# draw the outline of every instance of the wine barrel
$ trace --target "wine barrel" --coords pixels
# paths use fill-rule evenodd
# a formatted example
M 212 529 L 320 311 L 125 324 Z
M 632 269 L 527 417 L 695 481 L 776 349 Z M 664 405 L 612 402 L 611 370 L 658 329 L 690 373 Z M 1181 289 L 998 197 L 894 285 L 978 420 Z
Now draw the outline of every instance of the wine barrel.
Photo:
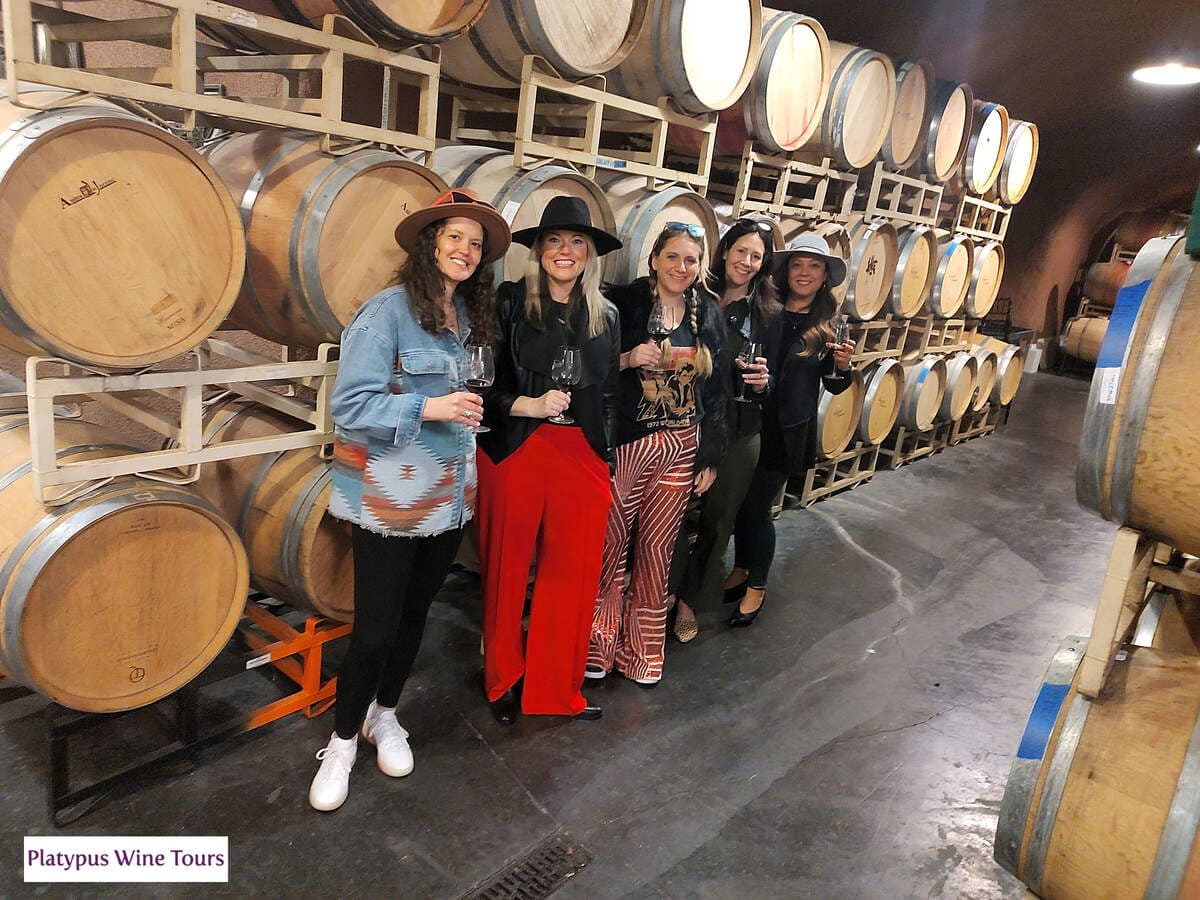
M 972 130 L 974 97 L 970 86 L 963 82 L 936 80 L 930 118 L 923 150 L 917 162 L 917 170 L 940 183 L 946 183 L 958 170 L 966 153 Z
M 956 315 L 963 307 L 973 271 L 974 257 L 974 246 L 966 236 L 947 234 L 939 238 L 937 267 L 926 305 L 928 312 L 937 317 L 950 318 Z
M 215 508 L 189 489 L 124 476 L 64 505 L 48 508 L 36 500 L 32 486 L 28 421 L 22 415 L 0 418 L 0 490 L 4 512 L 0 527 L 0 671 L 67 707 L 88 712 L 113 712 L 145 706 L 179 689 L 203 671 L 227 643 L 244 609 L 248 580 L 246 556 L 236 533 Z M 118 435 L 82 422 L 56 421 L 57 458 L 74 461 L 133 452 Z
M 257 589 L 296 608 L 315 612 L 333 619 L 348 622 L 353 620 L 353 572 L 350 525 L 327 514 L 331 475 L 330 464 L 321 458 L 316 447 L 222 460 L 204 465 L 195 488 L 234 524 L 248 552 L 251 580 Z M 231 402 L 216 406 L 206 415 L 205 444 L 290 434 L 297 428 L 287 416 L 260 405 L 244 402 Z
M 865 391 L 863 375 L 859 370 L 851 370 L 851 385 L 836 396 L 821 388 L 818 402 L 817 425 L 817 455 L 819 459 L 829 459 L 843 452 L 854 437 L 863 412 Z
M 890 311 L 901 318 L 909 318 L 921 312 L 932 289 L 939 260 L 937 236 L 931 227 L 921 225 L 912 225 L 898 230 L 898 259 L 890 297 Z
M 1005 257 L 1003 246 L 999 241 L 987 241 L 974 247 L 974 256 L 970 280 L 964 299 L 963 311 L 966 316 L 972 318 L 982 318 L 986 316 L 994 304 L 998 296 L 1004 271 Z
M 347 17 L 362 31 L 381 45 L 392 48 L 444 42 L 461 35 L 481 18 L 490 0 L 438 0 L 432 3 L 425 0 L 233 0 L 230 5 L 251 12 L 285 19 L 298 24 L 321 28 L 326 15 L 335 14 Z M 236 28 L 236 22 L 229 26 L 219 22 L 205 21 L 202 28 L 229 45 L 241 49 L 281 49 L 270 38 L 264 47 L 263 38 Z
M 898 235 L 894 226 L 882 219 L 869 222 L 861 222 L 850 231 L 851 251 L 849 261 L 846 293 L 842 305 L 843 311 L 859 321 L 870 320 L 882 310 L 891 295 L 896 274 L 898 257 Z
M 140 368 L 185 352 L 200 343 L 224 320 L 237 295 L 245 265 L 245 240 L 236 208 L 217 175 L 199 154 L 169 132 L 104 101 L 91 99 L 41 111 L 16 107 L 6 100 L 0 102 L 0 226 L 0 341 L 21 353 L 62 357 L 87 365 L 112 369 Z M 23 87 L 20 102 L 36 105 L 71 101 L 71 91 Z
M 864 397 L 857 432 L 858 439 L 869 445 L 879 445 L 890 434 L 898 419 L 905 388 L 905 374 L 903 366 L 895 359 L 885 358 L 872 368 L 867 376 Z
M 1096 263 L 1089 267 L 1085 275 L 1083 287 L 1084 296 L 1097 305 L 1113 308 L 1117 294 L 1129 275 L 1131 263 L 1126 260 L 1113 260 L 1106 262 Z
M 1185 552 L 1200 556 L 1200 523 L 1194 511 L 1200 507 L 1200 473 L 1195 451 L 1200 445 L 1200 423 L 1192 406 L 1195 386 L 1200 380 L 1196 347 L 1200 337 L 1200 265 L 1182 253 L 1183 239 L 1175 241 L 1149 286 L 1140 285 L 1144 291 L 1118 373 L 1108 366 L 1109 346 L 1106 340 L 1093 382 L 1081 445 L 1081 470 L 1087 454 L 1091 470 L 1102 474 L 1098 509 L 1112 521 L 1152 534 Z M 1088 434 L 1096 427 L 1094 406 L 1112 406 L 1101 420 L 1112 417 L 1105 441 Z M 1147 253 L 1168 239 L 1148 243 L 1141 253 Z
M 546 205 L 555 196 L 566 194 L 580 198 L 587 204 L 595 226 L 611 233 L 616 231 L 612 208 L 603 190 L 591 180 L 566 167 L 555 165 L 545 165 L 529 171 L 512 167 L 512 152 L 477 146 L 451 146 L 437 149 L 431 156 L 430 167 L 453 187 L 467 187 L 496 206 L 514 230 L 537 226 Z M 528 247 L 514 243 L 505 256 L 502 271 L 497 275 L 503 280 L 520 280 L 524 275 L 530 252 Z
M 645 23 L 628 54 L 607 77 L 610 91 L 651 104 L 666 96 L 685 113 L 701 114 L 728 108 L 741 97 L 759 65 L 762 36 L 762 0 L 646 0 Z
M 623 242 L 623 247 L 607 256 L 606 279 L 617 284 L 627 283 L 640 276 L 648 274 L 648 258 L 653 245 L 667 222 L 680 222 L 699 225 L 705 229 L 706 249 L 706 263 L 711 260 L 718 240 L 718 223 L 712 208 L 702 196 L 688 189 L 676 186 L 657 191 L 646 190 L 644 177 L 609 173 L 599 176 L 600 183 L 611 204 L 611 216 L 615 217 L 615 231 Z
M 1065 324 L 1062 332 L 1059 337 L 1059 345 L 1063 352 L 1072 357 L 1093 364 L 1097 362 L 1102 344 L 1109 325 L 1109 317 L 1088 316 L 1071 318 Z
M 827 103 L 821 115 L 819 127 L 805 143 L 800 152 L 805 158 L 814 159 L 829 157 L 838 169 L 861 169 L 873 161 L 882 148 L 892 122 L 896 96 L 896 76 L 892 60 L 880 52 L 832 41 L 829 46 L 832 72 Z
M 978 362 L 972 354 L 964 352 L 949 355 L 946 359 L 946 369 L 947 385 L 939 411 L 941 420 L 958 421 L 970 409 L 975 398 L 978 372 Z
M 388 151 L 368 149 L 336 157 L 321 153 L 318 140 L 286 132 L 262 131 L 235 135 L 208 150 L 208 158 L 238 200 L 246 230 L 248 249 L 246 278 L 230 323 L 280 343 L 313 347 L 323 342 L 337 342 L 345 325 L 363 302 L 393 282 L 406 256 L 394 240 L 395 225 L 411 211 L 425 206 L 447 188 L 445 182 L 430 170 Z
M 945 361 L 941 357 L 931 355 L 911 363 L 903 363 L 905 385 L 897 422 L 909 430 L 924 431 L 931 429 L 938 414 L 947 388 L 947 369 Z
M 646 22 L 647 0 L 579 0 L 569 3 L 548 4 L 537 0 L 498 0 L 489 4 L 472 28 L 464 35 L 441 45 L 441 70 L 444 75 L 463 84 L 491 87 L 508 87 L 520 83 L 524 55 L 534 54 L 543 58 L 564 78 L 577 79 L 607 72 L 626 58 Z
M 992 188 L 1000 172 L 1007 146 L 1009 127 L 1009 118 L 1006 108 L 999 104 L 975 100 L 968 144 L 962 167 L 963 183 L 967 190 L 976 195 L 983 195 Z
M 1076 471 L 1076 494 L 1081 505 L 1096 510 L 1107 518 L 1111 518 L 1109 491 L 1116 446 L 1113 439 L 1113 424 L 1117 421 L 1114 388 L 1124 376 L 1120 370 L 1130 349 L 1128 339 L 1131 327 L 1144 296 L 1152 290 L 1160 291 L 1163 285 L 1156 280 L 1183 251 L 1184 241 L 1176 236 L 1150 239 L 1137 254 L 1117 297 L 1120 308 L 1117 321 L 1122 327 L 1109 327 L 1089 392 L 1080 442 L 1079 458 Z
M 1027 121 L 1011 119 L 1009 123 L 1008 141 L 998 179 L 996 184 L 1000 202 L 1009 205 L 1016 204 L 1024 197 L 1032 180 L 1040 145 L 1039 129 L 1036 125 Z
M 731 204 L 725 203 L 712 205 L 712 210 L 718 224 L 718 233 L 722 236 L 740 217 L 766 223 L 771 230 L 772 249 L 776 251 L 782 250 L 786 245 L 780 220 L 769 215 L 758 213 L 747 213 L 741 216 L 734 216 Z
M 1128 212 L 1120 217 L 1114 231 L 1113 238 L 1122 249 L 1134 252 L 1139 251 L 1150 239 L 1178 234 L 1185 230 L 1187 216 L 1169 211 Z
M 996 351 L 986 347 L 978 346 L 971 351 L 976 360 L 977 366 L 976 384 L 971 406 L 972 411 L 979 412 L 989 403 L 999 374 L 999 360 Z
M 1031 712 L 1002 799 L 995 843 L 995 859 L 1045 900 L 1088 897 L 1194 897 L 1200 893 L 1200 854 L 1193 853 L 1199 800 L 1194 785 L 1200 753 L 1200 693 L 1194 689 L 1200 674 L 1200 657 L 1137 647 L 1116 662 L 1109 681 L 1121 687 L 1096 702 L 1078 692 L 1078 665 L 1088 641 L 1074 636 L 1063 643 L 1050 665 Z
M 972 343 L 992 351 L 997 355 L 997 372 L 991 395 L 991 401 L 1000 405 L 1007 405 L 1012 402 L 1017 392 L 1023 373 L 1025 353 L 1021 347 L 986 335 L 975 334 L 971 337 Z
M 887 168 L 898 172 L 906 170 L 917 161 L 923 150 L 933 109 L 935 79 L 932 64 L 926 59 L 906 59 L 896 61 L 896 97 L 894 113 L 879 156 Z
M 771 152 L 789 152 L 802 146 L 819 126 L 821 112 L 827 100 L 831 77 L 829 43 L 825 30 L 817 20 L 801 14 L 763 8 L 760 59 L 743 97 L 719 115 L 715 153 L 722 155 L 741 155 L 748 138 Z

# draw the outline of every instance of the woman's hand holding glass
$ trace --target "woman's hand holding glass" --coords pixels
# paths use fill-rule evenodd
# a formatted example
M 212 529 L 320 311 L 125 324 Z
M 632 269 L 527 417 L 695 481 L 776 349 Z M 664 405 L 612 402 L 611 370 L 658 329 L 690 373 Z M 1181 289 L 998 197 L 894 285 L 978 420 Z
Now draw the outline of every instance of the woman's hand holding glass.
M 767 359 L 762 356 L 763 348 L 760 343 L 750 342 L 743 349 L 735 359 L 735 363 L 742 371 L 743 388 L 734 399 L 743 402 L 749 402 L 746 392 L 746 387 L 758 394 L 765 391 L 769 382 L 769 372 L 767 366 Z
M 422 413 L 422 419 L 426 421 L 446 421 L 474 427 L 482 418 L 483 406 L 481 397 L 466 390 L 440 396 L 426 398 Z
M 654 341 L 649 340 L 632 348 L 628 354 L 628 368 L 647 367 L 655 367 L 660 365 L 662 361 L 662 351 L 660 345 Z

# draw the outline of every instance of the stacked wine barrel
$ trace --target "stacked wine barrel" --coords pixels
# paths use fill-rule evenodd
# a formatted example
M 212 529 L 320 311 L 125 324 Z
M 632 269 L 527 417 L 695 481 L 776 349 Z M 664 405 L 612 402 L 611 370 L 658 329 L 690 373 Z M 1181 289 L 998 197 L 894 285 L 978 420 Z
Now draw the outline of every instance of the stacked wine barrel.
M 550 198 L 564 192 L 584 199 L 596 224 L 621 236 L 625 247 L 604 259 L 606 279 L 624 283 L 646 272 L 649 249 L 666 221 L 701 225 L 711 253 L 723 228 L 744 213 L 709 192 L 673 185 L 650 188 L 647 179 L 614 168 L 589 179 L 564 163 L 517 170 L 506 148 L 465 144 L 442 147 L 420 163 L 387 147 L 331 155 L 309 132 L 241 130 L 197 152 L 161 128 L 114 103 L 26 85 L 20 106 L 0 103 L 0 186 L 11 214 L 0 226 L 7 264 L 0 274 L 0 342 L 20 354 L 54 356 L 102 372 L 134 371 L 165 362 L 197 346 L 218 327 L 243 330 L 272 343 L 307 349 L 336 340 L 361 303 L 393 281 L 405 258 L 392 237 L 396 223 L 452 186 L 469 188 L 497 206 L 515 229 L 536 224 Z M 938 78 L 928 60 L 899 58 L 833 38 L 810 16 L 763 8 L 760 0 L 586 0 L 550 6 L 537 0 L 461 0 L 430 5 L 403 0 L 239 0 L 247 12 L 319 27 L 326 14 L 345 15 L 374 42 L 389 48 L 436 48 L 445 80 L 480 90 L 510 91 L 519 84 L 525 55 L 537 54 L 568 80 L 604 75 L 608 91 L 691 116 L 717 119 L 715 153 L 738 158 L 747 146 L 852 173 L 888 170 L 1016 203 L 1028 187 L 1037 153 L 1037 127 L 1010 119 L 1002 106 L 978 101 L 966 83 Z M 294 451 L 209 465 L 195 489 L 136 492 L 146 516 L 189 517 L 198 534 L 217 528 L 227 545 L 210 534 L 213 562 L 212 610 L 182 593 L 169 601 L 198 610 L 191 642 L 162 634 L 113 642 L 129 671 L 166 691 L 212 659 L 243 596 L 246 581 L 299 607 L 346 620 L 352 617 L 345 532 L 325 515 L 328 471 L 315 453 Z M 847 260 L 851 274 L 838 293 L 844 311 L 862 323 L 986 315 L 1003 275 L 1003 247 L 923 224 L 833 216 L 779 219 L 767 218 L 778 246 L 804 231 L 817 231 Z M 849 445 L 878 446 L 900 421 L 922 429 L 964 407 L 979 408 L 983 380 L 997 375 L 1002 354 L 985 347 L 947 359 L 884 359 L 856 373 L 851 391 L 821 400 L 822 454 L 833 459 Z M 39 629 L 36 597 L 27 591 L 4 602 L 6 626 L 0 662 L 8 672 L 65 703 L 96 709 L 149 702 L 155 690 L 94 699 L 44 673 Z M 239 402 L 210 411 L 207 439 L 270 435 L 289 428 L 274 411 Z M 106 535 L 125 514 L 117 493 L 57 509 L 53 517 Z M 231 22 L 205 25 L 207 39 L 247 53 L 285 53 Z M 122 531 L 152 574 L 167 546 L 147 528 Z M 59 451 L 69 456 L 125 441 L 120 435 L 73 439 Z M 28 460 L 27 432 L 15 426 L 6 432 L 15 473 Z M 497 269 L 502 278 L 520 278 L 528 253 L 515 246 Z M 188 656 L 190 669 L 144 656 L 141 645 Z M 63 542 L 46 540 L 37 563 L 51 573 Z M 694 154 L 699 148 L 672 131 L 671 151 Z M 161 604 L 163 586 L 149 576 L 142 595 Z M 18 534 L 8 549 L 14 567 L 28 547 Z M 30 535 L 48 524 L 30 512 Z M 120 681 L 111 671 L 95 677 L 101 685 Z M 102 570 L 117 578 L 136 566 Z

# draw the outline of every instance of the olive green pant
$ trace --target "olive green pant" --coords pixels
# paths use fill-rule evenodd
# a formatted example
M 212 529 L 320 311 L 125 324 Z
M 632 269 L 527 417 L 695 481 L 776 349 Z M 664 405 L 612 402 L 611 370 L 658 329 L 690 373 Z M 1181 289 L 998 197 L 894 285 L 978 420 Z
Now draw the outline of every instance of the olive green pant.
M 724 558 L 737 514 L 751 482 L 759 457 L 760 437 L 757 433 L 734 440 L 718 467 L 716 480 L 700 500 L 700 513 L 695 542 L 689 547 L 689 530 L 686 516 L 681 527 L 673 554 L 669 582 L 669 593 L 684 598 L 691 607 L 719 606 L 725 577 Z

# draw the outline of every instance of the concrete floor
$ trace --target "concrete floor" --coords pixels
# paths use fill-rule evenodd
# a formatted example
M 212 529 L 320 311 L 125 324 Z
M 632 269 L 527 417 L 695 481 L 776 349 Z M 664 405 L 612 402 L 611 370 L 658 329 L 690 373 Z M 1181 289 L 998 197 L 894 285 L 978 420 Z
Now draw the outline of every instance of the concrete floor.
M 593 860 L 557 893 L 563 898 L 793 898 L 1022 897 L 1025 889 L 991 860 L 994 830 L 1009 765 L 1049 658 L 1064 635 L 1088 632 L 1114 527 L 1075 505 L 1073 471 L 1088 382 L 1040 373 L 1026 378 L 1007 427 L 896 471 L 805 511 L 785 512 L 766 608 L 752 629 L 729 631 L 719 609 L 700 609 L 701 637 L 687 646 L 671 644 L 664 683 L 651 693 L 619 681 L 591 693 L 606 713 L 598 723 L 529 718 L 506 730 L 494 722 L 480 694 L 477 585 L 469 575 L 454 575 L 433 612 L 429 633 L 400 710 L 417 758 L 415 773 L 396 783 L 376 770 L 371 747 L 361 749 L 347 804 L 333 815 L 311 812 L 304 796 L 333 717 L 291 717 L 205 751 L 195 769 L 120 792 L 74 825 L 55 831 L 46 815 L 42 701 L 12 688 L 0 690 L 0 756 L 6 764 L 0 843 L 0 895 L 25 896 L 19 869 L 22 835 L 229 835 L 231 856 L 229 885 L 88 887 L 88 895 L 167 896 L 456 897 L 556 834 L 566 834 Z M 270 685 L 248 672 L 227 710 Z M 108 753 L 96 737 L 94 756 Z

